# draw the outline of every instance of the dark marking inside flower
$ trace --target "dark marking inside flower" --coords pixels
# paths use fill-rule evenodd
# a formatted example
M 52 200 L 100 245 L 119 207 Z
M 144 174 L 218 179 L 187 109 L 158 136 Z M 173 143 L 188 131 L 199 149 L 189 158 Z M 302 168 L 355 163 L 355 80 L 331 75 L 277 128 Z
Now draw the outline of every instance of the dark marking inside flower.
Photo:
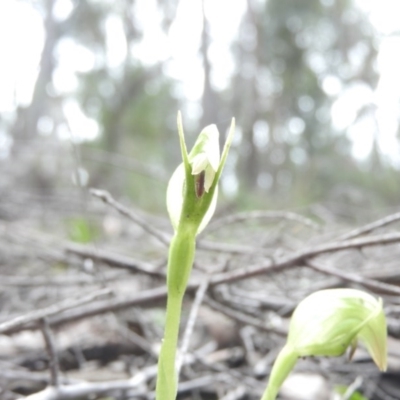
M 205 189 L 204 185 L 205 181 L 205 171 L 203 171 L 199 174 L 195 175 L 195 190 L 197 198 L 201 198 L 204 193 Z

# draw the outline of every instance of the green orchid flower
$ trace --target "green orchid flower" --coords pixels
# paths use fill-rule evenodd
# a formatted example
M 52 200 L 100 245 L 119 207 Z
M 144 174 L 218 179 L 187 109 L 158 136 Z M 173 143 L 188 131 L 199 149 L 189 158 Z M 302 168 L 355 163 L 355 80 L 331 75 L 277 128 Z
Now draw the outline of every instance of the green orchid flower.
M 345 353 L 347 349 L 351 347 L 350 358 L 353 354 L 359 340 L 364 344 L 373 360 L 380 370 L 385 371 L 387 366 L 387 330 L 386 321 L 382 306 L 382 301 L 362 291 L 354 289 L 331 289 L 315 292 L 299 303 L 292 316 L 287 342 L 277 357 L 271 372 L 267 389 L 261 400 L 274 400 L 283 382 L 294 367 L 298 358 L 308 356 L 339 356 Z
M 201 131 L 191 152 L 188 154 L 184 137 L 181 116 L 179 112 L 178 117 L 178 130 L 183 163 L 174 172 L 169 182 L 167 190 L 167 209 L 175 232 L 170 244 L 167 271 L 167 285 L 168 291 L 165 330 L 158 365 L 158 371 L 156 389 L 156 400 L 175 400 L 177 391 L 176 353 L 183 296 L 185 292 L 192 267 L 195 253 L 196 235 L 204 229 L 213 215 L 216 205 L 218 193 L 218 184 L 228 153 L 232 141 L 235 125 L 233 119 L 221 157 L 219 147 L 219 135 L 217 127 L 213 125 L 208 126 Z
M 216 207 L 218 192 L 217 180 L 216 177 L 220 169 L 222 170 L 223 165 L 220 161 L 219 142 L 219 133 L 216 125 L 210 125 L 202 130 L 191 152 L 183 157 L 184 162 L 179 165 L 173 174 L 169 182 L 167 190 L 167 209 L 173 226 L 176 231 L 180 222 L 184 200 L 187 196 L 192 204 L 196 204 L 200 212 L 196 219 L 201 220 L 197 230 L 197 234 L 201 232 L 211 219 Z M 204 203 L 208 203 L 208 207 L 200 207 Z M 186 146 L 184 145 L 182 152 L 186 152 Z M 207 196 L 203 201 L 199 201 L 205 195 Z M 185 172 L 190 170 L 190 176 Z M 187 193 L 187 190 L 192 191 L 192 193 Z M 180 121 L 177 126 L 181 126 Z M 208 195 L 212 189 L 212 194 Z M 211 197 L 211 202 L 207 198 Z

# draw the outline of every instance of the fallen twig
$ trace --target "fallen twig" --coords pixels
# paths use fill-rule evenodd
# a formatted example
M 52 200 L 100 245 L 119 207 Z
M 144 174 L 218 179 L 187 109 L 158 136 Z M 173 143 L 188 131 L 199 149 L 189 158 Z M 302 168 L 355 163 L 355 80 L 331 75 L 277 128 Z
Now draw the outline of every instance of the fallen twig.
M 310 219 L 298 214 L 292 212 L 280 211 L 252 211 L 250 212 L 243 212 L 234 214 L 219 218 L 211 222 L 207 227 L 206 233 L 217 230 L 223 228 L 227 225 L 250 220 L 255 219 L 282 219 L 295 222 L 300 223 L 313 229 L 318 230 L 320 229 L 320 226 Z
M 381 228 L 390 224 L 396 222 L 400 220 L 400 212 L 398 212 L 382 218 L 358 228 L 351 231 L 338 237 L 337 240 L 345 240 L 352 239 L 366 234 L 376 229 Z
M 47 351 L 49 358 L 50 380 L 51 386 L 58 387 L 59 385 L 59 365 L 57 352 L 55 346 L 53 334 L 46 318 L 41 318 L 41 328 L 43 335 Z
M 165 272 L 155 268 L 150 264 L 146 262 L 122 255 L 108 251 L 101 250 L 92 246 L 83 245 L 69 242 L 70 243 L 65 244 L 64 248 L 67 253 L 72 253 L 78 256 L 93 259 L 91 260 L 99 261 L 107 265 L 127 270 L 131 272 L 139 272 L 151 276 L 160 277 L 165 279 Z
M 92 301 L 96 298 L 111 294 L 111 290 L 107 288 L 96 291 L 86 296 L 81 297 L 73 300 L 69 299 L 60 303 L 55 304 L 51 306 L 45 308 L 30 312 L 26 314 L 12 319 L 12 320 L 4 322 L 0 324 L 0 333 L 5 333 L 23 328 L 23 326 L 30 323 L 39 321 L 41 319 L 55 315 L 65 310 L 79 306 Z
M 358 284 L 364 287 L 369 289 L 381 293 L 392 294 L 400 295 L 400 287 L 382 282 L 363 277 L 362 275 L 356 274 L 340 271 L 334 268 L 324 265 L 319 262 L 312 260 L 307 260 L 305 263 L 306 265 L 314 270 L 325 274 L 333 276 L 345 281 Z
M 158 239 L 163 245 L 169 246 L 171 236 L 155 228 L 140 216 L 136 213 L 126 207 L 114 199 L 109 192 L 103 190 L 95 189 L 91 189 L 90 193 L 115 209 L 120 213 L 136 223 L 143 229 L 154 237 Z

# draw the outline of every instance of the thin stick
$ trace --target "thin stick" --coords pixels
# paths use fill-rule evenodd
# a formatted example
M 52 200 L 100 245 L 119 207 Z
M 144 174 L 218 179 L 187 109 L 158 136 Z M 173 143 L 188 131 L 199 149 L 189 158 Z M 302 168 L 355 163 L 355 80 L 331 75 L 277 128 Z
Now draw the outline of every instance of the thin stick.
M 111 289 L 102 289 L 85 296 L 84 296 L 74 300 L 67 300 L 63 302 L 41 309 L 40 309 L 12 319 L 12 320 L 4 322 L 0 324 L 0 333 L 4 333 L 21 327 L 28 323 L 35 322 L 39 320 L 59 313 L 68 309 L 73 308 L 92 301 L 96 298 L 111 294 Z
M 100 382 L 84 382 L 77 384 L 65 386 L 64 385 L 57 388 L 53 387 L 48 387 L 41 391 L 23 398 L 26 400 L 72 400 L 90 395 L 98 395 L 108 393 L 114 391 L 124 391 L 133 389 L 137 389 L 137 384 L 129 380 L 118 380 L 120 381 Z M 137 390 L 129 393 L 132 397 L 132 398 L 145 396 L 147 391 L 141 390 Z
M 100 199 L 105 203 L 111 206 L 115 209 L 121 214 L 127 217 L 133 221 L 137 224 L 143 229 L 151 235 L 156 238 L 164 245 L 169 246 L 171 236 L 157 229 L 152 227 L 148 222 L 134 212 L 115 200 L 110 193 L 106 191 L 92 188 L 94 189 L 90 189 L 90 193 L 94 196 Z
M 291 254 L 275 261 L 267 261 L 266 263 L 253 265 L 246 268 L 213 275 L 210 280 L 210 285 L 216 285 L 222 283 L 226 283 L 246 279 L 266 273 L 277 272 L 302 264 L 306 260 L 322 254 L 345 250 L 354 249 L 371 246 L 390 244 L 400 242 L 400 233 L 392 233 L 388 234 L 367 237 L 339 242 L 333 242 L 317 246 L 307 248 Z
M 400 289 L 398 286 L 392 285 L 382 282 L 376 281 L 371 279 L 365 278 L 359 275 L 345 272 L 329 267 L 313 260 L 309 260 L 304 263 L 312 269 L 319 272 L 336 277 L 349 282 L 356 283 L 371 290 L 377 291 L 382 293 L 391 294 L 395 294 L 400 295 Z
M 309 219 L 305 217 L 298 214 L 292 212 L 276 211 L 253 211 L 249 212 L 243 212 L 230 215 L 217 219 L 209 224 L 206 232 L 214 231 L 221 228 L 225 227 L 226 225 L 249 220 L 250 219 L 284 219 L 300 223 L 317 230 L 321 228 L 317 224 Z
M 75 243 L 67 243 L 64 247 L 65 251 L 76 255 L 80 257 L 89 258 L 117 268 L 124 269 L 133 272 L 139 272 L 148 275 L 163 278 L 165 279 L 165 272 L 157 269 L 149 263 L 119 254 L 108 251 L 98 249 L 93 246 L 82 245 Z
M 357 376 L 357 377 L 351 385 L 349 385 L 347 389 L 342 398 L 342 400 L 349 400 L 356 391 L 362 386 L 363 382 L 363 377 L 361 376 Z
M 209 297 L 204 300 L 206 304 L 215 310 L 222 313 L 227 316 L 237 321 L 246 325 L 250 325 L 255 327 L 265 332 L 278 334 L 280 336 L 287 337 L 287 330 L 280 327 L 270 327 L 266 324 L 258 319 L 245 314 L 245 313 L 239 311 L 226 306 L 216 301 Z
M 340 236 L 337 240 L 346 240 L 355 238 L 371 232 L 376 229 L 381 228 L 392 223 L 396 222 L 400 220 L 400 212 L 398 212 L 387 216 L 365 225 L 359 228 L 357 228 L 345 234 Z
M 251 246 L 236 244 L 224 243 L 220 243 L 212 241 L 207 241 L 203 239 L 197 241 L 197 248 L 199 249 L 221 253 L 237 254 L 248 255 L 252 255 L 256 254 L 268 256 L 272 253 L 270 249 L 266 249 L 259 247 Z
M 47 318 L 41 318 L 41 329 L 44 339 L 47 351 L 49 358 L 50 380 L 50 384 L 55 387 L 59 387 L 59 364 L 57 352 L 55 347 L 54 338 L 53 334 L 49 325 Z

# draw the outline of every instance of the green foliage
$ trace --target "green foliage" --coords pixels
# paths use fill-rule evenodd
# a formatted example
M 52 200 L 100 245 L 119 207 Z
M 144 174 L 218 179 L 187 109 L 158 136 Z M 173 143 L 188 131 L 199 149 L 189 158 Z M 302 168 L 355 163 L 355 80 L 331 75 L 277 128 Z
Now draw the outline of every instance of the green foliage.
M 93 241 L 98 235 L 98 231 L 96 227 L 87 219 L 83 217 L 74 217 L 76 218 L 71 218 L 66 221 L 69 239 L 74 242 L 83 243 L 88 243 Z
M 355 391 L 351 396 L 349 399 L 350 400 L 369 400 L 369 399 L 365 397 L 360 393 L 357 391 Z M 337 385 L 335 389 L 337 393 L 341 394 L 339 395 L 344 395 L 348 389 L 349 388 L 343 385 Z

